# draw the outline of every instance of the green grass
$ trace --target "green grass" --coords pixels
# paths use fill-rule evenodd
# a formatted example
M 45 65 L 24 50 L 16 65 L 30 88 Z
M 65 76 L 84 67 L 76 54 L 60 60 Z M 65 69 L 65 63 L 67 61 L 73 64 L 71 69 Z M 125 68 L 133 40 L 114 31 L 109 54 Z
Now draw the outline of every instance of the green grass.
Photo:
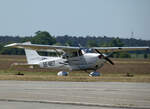
M 115 65 L 113 66 L 109 64 L 105 64 L 105 66 L 101 69 L 98 71 L 102 72 L 100 77 L 89 77 L 88 75 L 89 73 L 82 71 L 70 71 L 69 76 L 65 77 L 61 77 L 57 76 L 57 72 L 59 72 L 55 70 L 45 69 L 34 68 L 36 69 L 30 69 L 26 67 L 10 67 L 12 63 L 18 62 L 22 63 L 26 63 L 25 58 L 24 56 L 16 56 L 0 55 L 0 80 L 17 80 L 36 81 L 76 81 L 83 82 L 96 81 L 115 82 L 150 82 L 150 60 L 148 59 L 111 59 L 114 61 Z M 129 73 L 135 75 L 132 77 L 127 77 L 126 74 Z M 19 73 L 23 74 L 25 75 L 16 75 Z
M 108 82 L 150 82 L 150 74 L 132 74 L 135 76 L 131 77 L 128 77 L 124 74 L 113 73 L 111 74 L 105 74 L 105 73 L 103 74 L 99 77 L 89 77 L 88 74 L 89 73 L 81 72 L 82 73 L 78 72 L 72 72 L 68 75 L 70 76 L 62 77 L 57 76 L 57 72 L 30 72 L 20 71 L 20 73 L 25 74 L 23 75 L 15 75 L 19 72 L 18 71 L 2 70 L 0 70 L 0 80 L 17 80 L 34 81 L 65 81 L 82 82 L 93 82 L 97 81 Z

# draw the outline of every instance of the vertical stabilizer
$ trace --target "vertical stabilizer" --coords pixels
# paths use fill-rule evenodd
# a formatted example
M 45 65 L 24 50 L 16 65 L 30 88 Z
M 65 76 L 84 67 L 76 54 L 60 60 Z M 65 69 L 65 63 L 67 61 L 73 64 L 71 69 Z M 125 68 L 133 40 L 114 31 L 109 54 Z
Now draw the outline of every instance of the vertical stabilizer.
M 41 60 L 41 56 L 34 50 L 28 49 L 25 48 L 25 52 L 28 64 L 36 64 Z M 28 45 L 32 43 L 30 42 L 26 42 L 22 44 L 28 44 Z

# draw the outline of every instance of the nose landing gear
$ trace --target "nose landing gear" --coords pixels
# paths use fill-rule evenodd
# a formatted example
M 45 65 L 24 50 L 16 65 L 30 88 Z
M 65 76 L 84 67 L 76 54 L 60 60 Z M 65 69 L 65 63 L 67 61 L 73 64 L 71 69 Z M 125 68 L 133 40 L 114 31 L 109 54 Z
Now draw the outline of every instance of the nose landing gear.
M 96 65 L 95 68 L 95 70 L 88 75 L 92 77 L 100 76 L 101 75 L 100 72 L 97 71 L 98 67 L 98 65 Z

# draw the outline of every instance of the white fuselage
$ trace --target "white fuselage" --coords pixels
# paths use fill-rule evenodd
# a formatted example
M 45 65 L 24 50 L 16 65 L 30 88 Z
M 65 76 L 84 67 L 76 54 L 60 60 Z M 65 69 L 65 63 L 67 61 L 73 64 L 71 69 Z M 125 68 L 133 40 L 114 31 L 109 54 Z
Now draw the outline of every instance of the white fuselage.
M 102 67 L 105 62 L 107 61 L 111 64 L 114 65 L 114 64 L 108 57 L 112 54 L 106 55 L 102 54 L 102 52 L 108 52 L 106 53 L 113 52 L 126 51 L 141 50 L 145 50 L 150 49 L 149 47 L 94 47 L 90 48 L 78 47 L 64 46 L 46 45 L 35 44 L 31 44 L 31 42 L 26 42 L 22 43 L 15 43 L 4 46 L 6 47 L 21 48 L 25 49 L 25 52 L 27 60 L 27 64 L 31 66 L 38 66 L 41 68 L 60 69 L 65 70 L 63 69 L 76 70 L 96 70 Z M 52 52 L 54 52 L 58 53 L 58 55 L 62 54 L 62 57 L 52 57 L 40 56 L 36 50 Z
M 61 57 L 47 57 L 43 60 L 39 61 L 38 66 L 39 64 L 40 68 L 46 68 L 55 69 L 70 70 L 95 70 L 102 67 L 105 62 L 106 61 L 102 58 L 101 60 L 98 56 L 100 55 L 97 53 L 85 53 L 84 55 L 70 58 L 66 59 L 64 59 Z

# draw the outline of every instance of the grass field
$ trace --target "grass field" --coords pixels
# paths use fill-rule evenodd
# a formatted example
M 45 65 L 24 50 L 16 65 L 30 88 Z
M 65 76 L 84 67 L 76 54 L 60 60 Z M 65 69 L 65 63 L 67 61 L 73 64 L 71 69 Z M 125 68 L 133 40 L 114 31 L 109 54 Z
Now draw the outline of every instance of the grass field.
M 106 63 L 103 68 L 98 71 L 100 71 L 102 75 L 99 77 L 89 77 L 87 72 L 81 71 L 74 71 L 70 72 L 69 76 L 65 77 L 58 77 L 57 74 L 58 70 L 42 69 L 39 68 L 33 69 L 25 67 L 11 67 L 11 64 L 14 63 L 26 63 L 26 61 L 25 56 L 16 56 L 0 55 L 0 80 L 32 80 L 51 81 L 78 81 L 82 82 L 89 81 L 99 81 L 118 82 L 150 82 L 150 60 L 146 59 L 111 59 L 114 61 L 115 65 L 111 65 Z M 19 73 L 23 74 L 25 75 L 16 75 Z M 131 76 L 127 76 L 128 73 Z

